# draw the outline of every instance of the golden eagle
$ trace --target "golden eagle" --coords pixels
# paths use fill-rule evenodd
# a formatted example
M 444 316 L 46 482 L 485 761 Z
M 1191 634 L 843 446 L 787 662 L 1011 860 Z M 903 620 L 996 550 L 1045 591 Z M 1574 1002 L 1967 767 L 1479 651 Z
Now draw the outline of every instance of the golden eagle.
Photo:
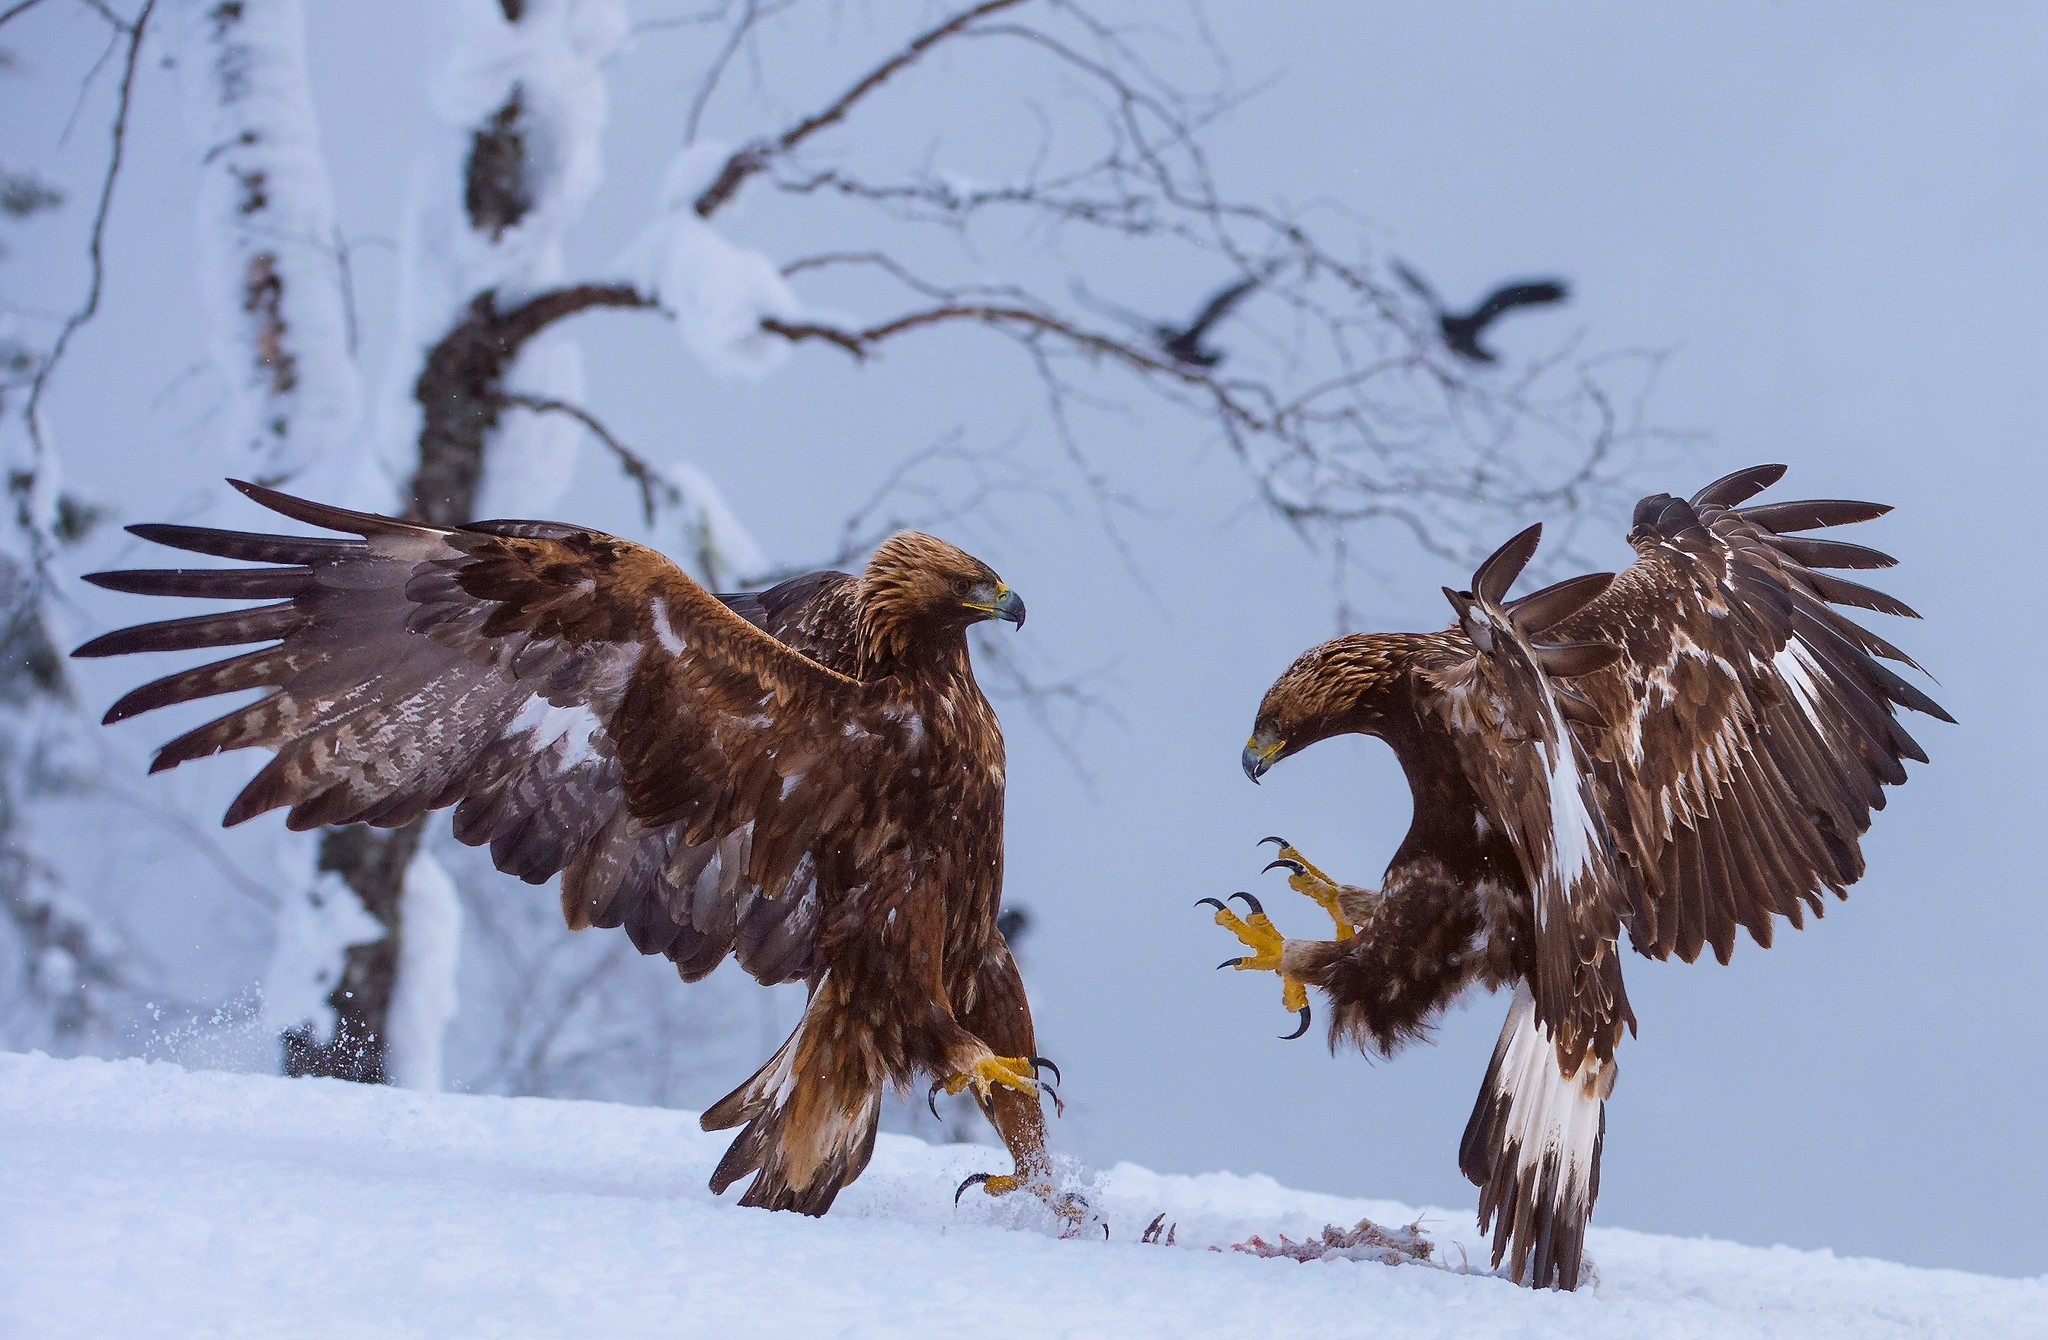
M 977 1178 L 989 1192 L 1050 1191 L 1031 1017 L 1015 965 L 996 924 L 1003 869 L 1004 748 L 998 721 L 972 675 L 965 631 L 982 619 L 1024 622 L 1024 602 L 982 562 L 934 537 L 905 531 L 883 542 L 862 575 L 817 572 L 757 594 L 716 597 L 656 552 L 598 532 L 553 522 L 491 521 L 447 529 L 353 512 L 238 483 L 242 493 L 286 517 L 357 538 L 258 535 L 171 525 L 133 526 L 134 534 L 176 549 L 265 566 L 113 572 L 86 579 L 119 592 L 273 602 L 124 629 L 81 646 L 78 656 L 268 645 L 154 681 L 115 702 L 105 720 L 244 689 L 266 695 L 164 745 L 151 770 L 247 746 L 275 752 L 226 812 L 228 825 L 286 806 L 291 829 L 360 822 L 391 828 L 452 804 L 455 834 L 528 883 L 557 876 L 569 926 L 623 927 L 641 952 L 666 955 L 693 981 L 731 954 L 761 983 L 806 982 L 810 1001 L 798 1028 L 757 1073 L 703 1115 L 707 1130 L 745 1125 L 712 1175 L 714 1192 L 752 1173 L 741 1203 L 820 1215 L 870 1161 L 884 1089 L 929 1074 L 936 1089 L 974 1092 L 1015 1158 L 1013 1175 Z
M 1638 504 L 1629 540 L 1639 557 L 1624 573 L 1580 576 L 1514 600 L 1508 590 L 1537 547 L 1540 526 L 1519 533 L 1478 568 L 1469 591 L 1445 591 L 1458 617 L 1444 633 L 1346 635 L 1303 654 L 1266 693 L 1241 761 L 1254 782 L 1277 761 L 1339 733 L 1376 735 L 1392 746 L 1413 791 L 1414 820 L 1377 890 L 1339 885 L 1280 838 L 1277 864 L 1336 921 L 1334 942 L 1284 939 L 1249 894 L 1243 919 L 1213 898 L 1217 919 L 1254 951 L 1232 964 L 1282 975 L 1285 1002 L 1308 1020 L 1306 986 L 1323 990 L 1332 1007 L 1331 1036 L 1390 1056 L 1474 982 L 1515 996 L 1461 1146 L 1460 1168 L 1480 1189 L 1480 1222 L 1494 1233 L 1494 1262 L 1531 1286 L 1576 1287 L 1585 1224 L 1597 1195 L 1605 1100 L 1614 1086 L 1616 1045 L 1635 1022 L 1621 981 L 1620 934 L 1648 958 L 1694 960 L 1707 945 L 1726 963 L 1740 927 L 1768 947 L 1778 915 L 1796 926 L 1863 875 L 1859 837 L 1921 749 L 1895 718 L 1898 706 L 1952 720 L 1937 704 L 1882 663 L 1917 664 L 1833 606 L 1916 617 L 1899 601 L 1827 570 L 1889 567 L 1894 560 L 1867 547 L 1798 533 L 1873 519 L 1888 507 L 1835 499 L 1742 506 L 1785 472 L 1764 465 L 1723 477 L 1688 500 L 1657 494 Z

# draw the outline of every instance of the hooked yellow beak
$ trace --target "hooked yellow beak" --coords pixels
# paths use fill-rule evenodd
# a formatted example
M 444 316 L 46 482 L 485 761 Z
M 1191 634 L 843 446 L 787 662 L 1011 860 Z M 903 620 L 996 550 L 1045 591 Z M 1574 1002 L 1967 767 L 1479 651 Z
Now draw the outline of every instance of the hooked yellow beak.
M 1026 610 L 1023 600 L 1007 584 L 998 582 L 992 589 L 985 586 L 976 589 L 964 603 L 965 608 L 1011 622 L 1021 628 L 1025 622 Z
M 1256 733 L 1246 743 L 1241 758 L 1242 767 L 1247 777 L 1256 784 L 1262 776 L 1274 763 L 1285 747 L 1285 741 L 1277 738 L 1263 739 Z

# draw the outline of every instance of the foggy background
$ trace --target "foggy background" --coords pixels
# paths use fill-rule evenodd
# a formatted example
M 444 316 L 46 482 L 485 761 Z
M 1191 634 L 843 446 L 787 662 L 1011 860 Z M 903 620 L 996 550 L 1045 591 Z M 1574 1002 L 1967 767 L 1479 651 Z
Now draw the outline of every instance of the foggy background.
M 1574 284 L 1572 305 L 1504 321 L 1490 338 L 1513 360 L 1563 344 L 1672 351 L 1649 407 L 1659 426 L 1701 434 L 1646 465 L 1638 492 L 1689 492 L 1729 469 L 1771 459 L 1794 467 L 1770 498 L 1857 496 L 1900 506 L 1854 536 L 1901 558 L 1877 583 L 1921 610 L 1926 623 L 1881 630 L 1928 666 L 1960 727 L 1910 722 L 1930 754 L 1865 842 L 1871 873 L 1846 902 L 1766 954 L 1744 939 L 1731 966 L 1626 964 L 1642 1035 L 1622 1052 L 1595 1223 L 2019 1274 L 2048 1271 L 2048 1166 L 2039 1155 L 2048 1018 L 2039 994 L 2048 924 L 2033 843 L 2045 822 L 2036 531 L 2048 324 L 2048 13 L 2034 6 L 1729 3 L 1691 12 L 1577 2 L 1550 6 L 1213 5 L 1206 18 L 1255 96 L 1216 129 L 1212 152 L 1241 195 L 1337 200 L 1369 219 L 1377 249 L 1413 263 L 1459 305 L 1508 277 L 1559 272 Z M 1034 664 L 1089 680 L 1114 706 L 1079 735 L 1084 781 L 1043 734 L 1011 714 L 1008 895 L 1036 920 L 1024 957 L 1043 1049 L 1066 1073 L 1057 1147 L 1093 1163 L 1263 1172 L 1292 1185 L 1471 1211 L 1455 1150 L 1505 1004 L 1477 997 L 1391 1065 L 1291 1042 L 1273 978 L 1212 971 L 1233 946 L 1193 900 L 1253 888 L 1291 935 L 1323 935 L 1321 913 L 1260 869 L 1259 837 L 1281 832 L 1340 879 L 1373 884 L 1408 822 L 1408 794 L 1390 754 L 1375 741 L 1332 741 L 1247 785 L 1236 759 L 1260 693 L 1299 650 L 1336 632 L 1326 565 L 1248 501 L 1241 471 L 1186 426 L 1130 415 L 1090 438 L 1098 463 L 1145 505 L 1122 523 L 1136 577 L 1085 509 L 1022 493 L 952 531 L 1027 597 Z M 580 318 L 592 407 L 650 456 L 676 451 L 713 475 L 776 560 L 821 553 L 891 459 L 961 426 L 983 445 L 1048 433 L 1041 399 L 1006 347 L 957 329 L 900 346 L 865 368 L 816 346 L 758 385 L 710 378 L 643 316 Z M 169 78 L 149 67 L 108 242 L 108 295 L 55 382 L 46 410 L 73 478 L 120 503 L 122 521 L 172 518 L 213 495 L 192 275 L 192 203 Z M 431 6 L 392 2 L 309 5 L 312 73 L 341 223 L 358 240 L 393 236 L 442 39 Z M 678 141 L 683 91 L 707 59 L 690 34 L 646 33 L 613 68 L 605 184 L 571 242 L 571 265 L 599 266 L 629 240 Z M 89 835 L 170 970 L 226 994 L 263 954 L 263 922 L 196 923 L 192 901 L 106 832 Z M 1447 618 L 1438 588 L 1468 575 L 1387 530 L 1349 591 L 1358 627 L 1434 628 Z M 9 282 L 45 284 L 56 309 L 81 281 L 77 206 L 16 235 Z M 0 149 L 50 156 L 69 108 L 45 80 L 0 79 Z M 862 134 L 972 149 L 975 109 L 908 97 L 879 104 Z M 392 251 L 366 244 L 354 259 L 371 389 L 395 300 Z M 1222 274 L 1127 270 L 1117 299 L 1170 318 L 1195 309 Z M 732 1017 L 749 1041 L 683 1076 L 671 1100 L 697 1107 L 723 1094 L 763 1057 L 748 1011 Z M 633 503 L 589 449 L 561 516 L 606 527 Z M 843 83 L 848 64 L 777 66 L 767 105 L 802 108 Z M 907 29 L 937 11 L 879 4 L 840 10 L 850 34 Z M 77 591 L 77 635 L 138 617 L 135 602 Z M 82 202 L 94 186 L 96 142 L 83 133 L 72 159 L 40 157 Z M 706 126 L 736 140 L 763 122 L 744 80 Z M 1579 540 L 1609 567 L 1627 562 L 1625 506 Z M 80 683 L 95 712 L 138 673 L 121 664 L 83 667 Z M 776 256 L 795 253 L 743 206 L 723 228 Z M 109 534 L 66 562 L 76 572 L 140 554 Z M 149 721 L 120 729 L 132 762 L 166 729 Z M 505 882 L 504 894 L 551 910 L 554 893 Z M 29 75 L 75 54 L 25 46 Z M 686 1016 L 701 993 L 675 988 L 665 1007 Z M 253 507 L 211 513 L 254 526 Z

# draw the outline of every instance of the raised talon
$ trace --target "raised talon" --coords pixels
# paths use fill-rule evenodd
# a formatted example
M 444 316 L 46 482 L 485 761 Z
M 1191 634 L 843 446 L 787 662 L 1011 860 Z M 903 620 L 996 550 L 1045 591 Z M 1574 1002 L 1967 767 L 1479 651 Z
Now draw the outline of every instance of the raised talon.
M 986 1056 L 973 1063 L 972 1069 L 934 1082 L 928 1092 L 928 1105 L 936 1118 L 936 1093 L 942 1089 L 951 1096 L 970 1090 L 985 1112 L 989 1111 L 991 1095 L 996 1087 L 1010 1088 L 1028 1096 L 1036 1096 L 1042 1091 L 1036 1081 L 1032 1058 L 1019 1058 Z
M 1175 1246 L 1177 1234 L 1177 1221 L 1169 1226 L 1165 1224 L 1166 1214 L 1162 1212 L 1153 1219 L 1141 1235 L 1141 1244 Z
M 1217 906 L 1214 921 L 1230 931 L 1246 946 L 1254 950 L 1254 954 L 1226 960 L 1217 967 L 1281 973 L 1283 984 L 1283 1006 L 1300 1017 L 1296 1031 L 1283 1037 L 1285 1041 L 1303 1037 L 1309 1026 L 1311 1017 L 1305 985 L 1281 972 L 1286 939 L 1272 924 L 1259 900 L 1250 893 L 1239 891 L 1230 895 L 1231 899 L 1242 899 L 1250 914 L 1242 919 L 1223 903 L 1213 899 L 1204 900 Z
M 1288 886 L 1319 904 L 1331 918 L 1339 939 L 1348 939 L 1356 933 L 1342 906 L 1342 886 L 1308 860 L 1290 843 L 1275 835 L 1261 840 L 1261 844 L 1274 843 L 1280 847 L 1275 859 L 1265 867 L 1262 873 L 1278 868 L 1289 870 Z
M 1050 1070 L 1054 1081 L 1050 1084 L 1039 1081 L 1040 1090 L 1043 1095 L 1051 1098 L 1054 1104 L 1056 1117 L 1064 1118 L 1064 1104 L 1057 1087 L 1064 1081 L 1058 1066 L 1046 1058 L 1034 1056 L 1028 1058 L 1035 1080 L 1040 1069 Z

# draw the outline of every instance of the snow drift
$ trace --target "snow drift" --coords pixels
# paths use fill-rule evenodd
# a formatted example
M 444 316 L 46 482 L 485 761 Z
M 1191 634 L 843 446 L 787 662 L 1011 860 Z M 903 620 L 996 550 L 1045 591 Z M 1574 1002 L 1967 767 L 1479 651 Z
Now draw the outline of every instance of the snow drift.
M 430 1094 L 333 1082 L 185 1071 L 171 1065 L 0 1056 L 0 1334 L 43 1337 L 274 1336 L 878 1336 L 961 1334 L 1028 1337 L 1265 1336 L 1769 1337 L 1991 1337 L 2048 1335 L 2048 1279 L 2014 1280 L 1595 1227 L 1588 1239 L 1602 1282 L 1577 1294 L 1531 1293 L 1498 1279 L 1420 1265 L 1272 1258 L 1206 1248 L 1262 1237 L 1314 1238 L 1326 1224 L 1405 1224 L 1419 1216 L 1403 1207 L 1288 1190 L 1263 1177 L 1165 1176 L 1121 1164 L 1088 1188 L 1112 1235 L 1061 1240 L 1035 1205 L 950 1197 L 962 1175 L 998 1167 L 998 1151 L 882 1136 L 873 1164 L 824 1221 L 740 1209 L 709 1196 L 704 1182 L 724 1145 L 685 1112 L 563 1101 Z M 1452 1266 L 1481 1256 L 1465 1211 L 1419 1215 Z M 1139 1243 L 1144 1225 L 1157 1213 L 1178 1224 L 1176 1247 Z

